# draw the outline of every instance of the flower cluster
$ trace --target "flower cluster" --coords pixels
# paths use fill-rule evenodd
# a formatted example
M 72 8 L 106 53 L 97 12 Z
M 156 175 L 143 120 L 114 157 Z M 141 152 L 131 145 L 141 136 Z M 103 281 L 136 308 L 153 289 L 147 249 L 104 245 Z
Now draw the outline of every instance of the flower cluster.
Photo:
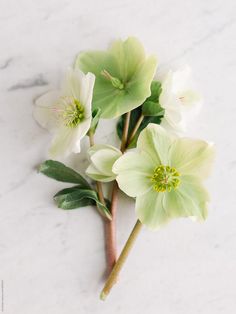
M 107 51 L 87 51 L 79 54 L 73 67 L 67 71 L 66 78 L 59 90 L 49 92 L 36 100 L 34 111 L 34 117 L 42 127 L 49 129 L 53 134 L 52 145 L 49 152 L 52 157 L 56 158 L 80 152 L 80 142 L 85 136 L 89 138 L 88 160 L 89 164 L 85 172 L 89 181 L 76 171 L 55 160 L 47 160 L 40 167 L 40 171 L 46 175 L 59 181 L 73 183 L 72 187 L 61 190 L 53 197 L 59 208 L 70 209 L 95 205 L 108 224 L 107 243 L 108 269 L 111 273 L 100 296 L 104 300 L 114 283 L 138 230 L 142 224 L 155 231 L 173 219 L 181 217 L 189 217 L 199 221 L 206 220 L 209 195 L 203 183 L 208 176 L 214 159 L 214 145 L 205 141 L 182 137 L 191 115 L 199 111 L 202 101 L 192 84 L 190 67 L 186 66 L 176 71 L 169 70 L 162 79 L 158 79 L 156 56 L 146 56 L 143 46 L 136 38 L 131 37 L 124 41 L 116 40 Z M 116 260 L 115 221 L 118 188 L 128 196 L 134 199 L 137 222 L 120 257 Z M 113 119 L 118 118 L 116 129 L 121 142 L 120 149 L 106 144 L 94 144 L 94 136 L 98 123 L 105 119 Z M 103 194 L 103 184 L 113 181 L 112 197 L 109 201 Z

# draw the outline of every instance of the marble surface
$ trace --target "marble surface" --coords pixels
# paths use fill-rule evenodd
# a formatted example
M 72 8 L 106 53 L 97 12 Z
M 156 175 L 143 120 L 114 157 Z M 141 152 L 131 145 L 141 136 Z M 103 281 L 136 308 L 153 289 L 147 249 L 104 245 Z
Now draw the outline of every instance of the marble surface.
M 236 2 L 232 0 L 183 0 L 135 1 L 53 0 L 29 1 L 1 0 L 0 5 L 0 116 L 1 171 L 0 190 L 0 278 L 4 283 L 4 313 L 31 314 L 88 314 L 92 313 L 167 314 L 230 314 L 236 312 L 236 179 L 236 145 L 234 136 L 236 129 L 236 99 L 235 95 L 236 65 Z M 64 71 L 72 62 L 79 51 L 93 48 L 104 49 L 113 38 L 135 35 L 141 40 L 149 51 L 158 54 L 161 68 L 187 63 L 193 67 L 195 79 L 206 101 L 200 116 L 189 128 L 189 135 L 213 141 L 217 144 L 217 157 L 214 173 L 208 183 L 212 197 L 209 218 L 205 224 L 197 224 L 187 220 L 177 220 L 155 234 L 144 228 L 121 275 L 120 280 L 105 303 L 97 298 L 102 287 L 105 265 L 102 221 L 94 209 L 88 208 L 66 212 L 55 207 L 51 196 L 65 185 L 48 179 L 36 173 L 36 166 L 47 157 L 50 135 L 36 124 L 32 117 L 33 100 L 42 93 L 58 85 Z M 118 245 L 120 251 L 135 221 L 133 203 L 121 195 L 118 218 Z M 106 127 L 100 128 L 97 142 L 112 142 L 115 137 L 112 123 L 106 121 Z M 86 163 L 85 154 L 71 157 L 68 163 L 78 169 L 83 169 Z M 84 141 L 83 146 L 87 147 L 88 143 Z

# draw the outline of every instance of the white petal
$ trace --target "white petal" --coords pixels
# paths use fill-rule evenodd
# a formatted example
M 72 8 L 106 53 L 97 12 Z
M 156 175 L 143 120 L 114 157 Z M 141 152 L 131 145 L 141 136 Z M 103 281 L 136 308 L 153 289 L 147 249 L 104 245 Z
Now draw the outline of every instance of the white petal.
M 88 155 L 91 157 L 93 154 L 102 149 L 108 149 L 113 151 L 116 152 L 116 153 L 121 155 L 121 151 L 115 147 L 111 145 L 101 144 L 98 144 L 94 145 L 88 149 Z
M 36 99 L 34 108 L 33 115 L 36 121 L 43 127 L 47 129 L 51 130 L 58 126 L 58 122 L 57 115 L 55 111 L 55 105 L 58 100 L 60 96 L 60 92 L 58 91 L 51 91 Z
M 91 164 L 86 171 L 87 175 L 93 179 L 97 181 L 108 182 L 113 181 L 116 177 L 112 170 L 113 165 L 116 160 L 122 155 L 121 151 L 110 145 L 93 145 L 88 151 L 89 156 L 92 163 Z
M 115 174 L 111 175 L 112 176 L 103 175 L 95 166 L 91 164 L 88 168 L 87 167 L 86 173 L 89 177 L 96 181 L 105 182 L 110 182 L 115 180 L 116 176 Z
M 113 165 L 118 158 L 122 155 L 120 151 L 114 151 L 113 149 L 105 148 L 103 149 L 101 149 L 93 154 L 91 157 L 91 160 L 93 164 L 101 173 L 102 174 L 109 176 L 112 176 L 113 174 L 112 169 Z
M 173 72 L 173 78 L 172 76 L 173 84 L 173 92 L 177 94 L 178 93 L 187 89 L 187 88 L 191 82 L 191 77 L 192 71 L 190 67 L 191 66 L 185 65 L 184 67 L 178 70 Z
M 65 86 L 64 89 L 66 94 L 75 98 L 78 99 L 85 109 L 85 117 L 87 118 L 91 116 L 91 106 L 93 91 L 94 84 L 95 82 L 95 78 L 94 74 L 90 73 L 85 74 L 81 71 L 78 69 L 69 69 L 67 73 Z
M 53 141 L 52 146 L 50 150 L 50 153 L 52 157 L 61 156 L 67 156 L 71 153 L 79 153 L 80 151 L 80 141 L 86 134 L 89 129 L 91 121 L 91 119 L 86 119 L 80 123 L 79 124 L 76 128 L 71 128 L 63 126 L 59 129 Z
M 84 103 L 85 109 L 85 115 L 86 117 L 91 116 L 92 107 L 92 103 L 93 91 L 95 80 L 95 75 L 91 73 L 87 73 L 84 80 L 83 93 L 81 93 L 81 101 L 83 105 Z
M 152 187 L 151 179 L 155 166 L 152 161 L 147 155 L 143 155 L 133 152 L 129 152 L 119 158 L 115 163 L 113 167 L 113 172 L 117 174 L 117 178 L 116 179 L 121 190 L 125 192 L 128 195 L 134 197 L 143 194 Z
M 161 107 L 165 108 L 167 107 L 171 107 L 175 105 L 175 96 L 173 93 L 173 72 L 171 71 L 169 71 L 164 79 L 162 83 L 162 90 L 160 95 L 159 100 Z
M 85 77 L 85 74 L 81 71 L 79 70 L 75 70 L 71 68 L 70 67 L 66 73 L 65 80 L 62 85 L 63 94 L 67 95 L 68 96 L 72 96 L 77 99 L 80 100 L 81 88 L 81 83 Z
M 191 89 L 187 89 L 178 94 L 178 96 L 180 103 L 182 109 L 190 110 L 191 108 L 200 103 L 201 105 L 202 101 L 202 98 L 200 94 L 195 91 Z
M 175 140 L 171 147 L 170 152 L 170 158 L 171 166 L 175 167 L 180 173 L 180 174 L 195 175 L 199 177 L 206 178 L 209 176 L 215 155 L 215 150 L 213 145 L 201 140 L 194 140 L 186 138 L 180 138 Z
M 161 122 L 161 126 L 165 129 L 170 132 L 178 133 L 182 133 L 185 129 L 185 122 L 181 113 L 181 112 L 177 106 L 175 107 L 177 108 L 171 107 L 166 107 L 164 116 Z
M 149 155 L 155 164 L 157 166 L 161 164 L 164 165 L 168 165 L 169 160 L 168 159 L 168 152 L 173 139 L 165 130 L 164 128 L 159 125 L 154 124 L 150 124 L 140 133 L 137 144 L 137 148 L 141 151 L 143 151 Z
M 166 192 L 163 203 L 166 210 L 171 218 L 186 217 L 190 217 L 200 221 L 205 220 L 207 216 L 207 204 L 209 200 L 209 197 L 207 192 L 203 186 L 198 178 L 193 176 L 182 176 L 181 179 L 181 183 L 179 187 L 175 190 L 170 192 Z
M 167 211 L 165 209 L 163 205 L 163 202 L 164 194 L 166 194 L 161 192 L 159 193 L 152 189 L 143 195 L 137 197 L 136 199 L 136 203 L 135 207 L 137 216 L 140 221 L 150 229 L 154 230 L 159 228 L 164 224 L 168 222 L 170 218 Z

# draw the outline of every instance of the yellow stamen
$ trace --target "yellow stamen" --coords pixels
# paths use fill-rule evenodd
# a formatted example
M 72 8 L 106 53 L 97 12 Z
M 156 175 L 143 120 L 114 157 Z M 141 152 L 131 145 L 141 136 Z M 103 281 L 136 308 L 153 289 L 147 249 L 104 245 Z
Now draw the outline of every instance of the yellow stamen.
M 177 170 L 173 167 L 161 165 L 154 169 L 154 173 L 152 177 L 151 176 L 151 180 L 154 184 L 153 185 L 154 190 L 158 192 L 164 192 L 168 191 L 169 193 L 172 189 L 176 189 L 179 186 L 180 182 L 180 175 Z

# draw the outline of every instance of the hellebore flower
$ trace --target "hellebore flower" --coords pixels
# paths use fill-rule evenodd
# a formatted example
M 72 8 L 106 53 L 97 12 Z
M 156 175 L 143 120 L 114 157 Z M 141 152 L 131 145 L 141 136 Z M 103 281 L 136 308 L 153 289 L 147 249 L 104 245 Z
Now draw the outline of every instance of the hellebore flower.
M 167 129 L 178 133 L 184 131 L 186 127 L 187 120 L 191 120 L 193 116 L 197 114 L 201 106 L 201 97 L 196 91 L 192 89 L 191 84 L 191 70 L 189 66 L 186 66 L 182 69 L 174 72 L 170 70 L 164 78 L 162 82 L 162 91 L 160 95 L 159 102 L 161 107 L 165 109 L 165 113 L 161 125 Z
M 118 175 L 116 179 L 121 190 L 131 197 L 136 197 L 136 212 L 139 220 L 145 225 L 151 229 L 156 229 L 170 220 L 179 217 L 193 217 L 203 221 L 207 215 L 207 203 L 209 199 L 207 192 L 201 182 L 208 176 L 214 156 L 214 146 L 204 141 L 185 138 L 171 137 L 165 129 L 158 125 L 150 124 L 141 132 L 137 144 L 138 152 L 129 152 L 119 158 L 115 163 L 112 171 Z
M 93 109 L 101 108 L 101 118 L 114 118 L 128 112 L 141 105 L 150 94 L 150 86 L 155 73 L 157 64 L 155 56 L 146 57 L 144 49 L 141 43 L 136 38 L 130 37 L 126 41 L 116 40 L 108 51 L 90 51 L 80 53 L 76 61 L 75 67 L 81 69 L 84 73 L 91 72 L 95 74 L 96 78 L 93 101 Z
M 109 182 L 115 180 L 116 176 L 116 175 L 112 170 L 113 165 L 116 160 L 122 155 L 121 151 L 114 147 L 109 145 L 93 145 L 88 151 L 88 153 L 90 157 L 91 163 L 89 167 L 87 168 L 86 173 L 89 177 L 96 181 L 107 182 Z
M 95 76 L 91 73 L 85 74 L 79 70 L 74 70 L 70 69 L 67 73 L 65 83 L 61 90 L 51 91 L 38 98 L 35 103 L 34 117 L 41 126 L 50 130 L 54 135 L 54 137 L 50 151 L 51 156 L 68 156 L 71 152 L 80 153 L 80 141 L 86 134 L 90 127 L 92 114 L 91 113 L 91 106 Z

